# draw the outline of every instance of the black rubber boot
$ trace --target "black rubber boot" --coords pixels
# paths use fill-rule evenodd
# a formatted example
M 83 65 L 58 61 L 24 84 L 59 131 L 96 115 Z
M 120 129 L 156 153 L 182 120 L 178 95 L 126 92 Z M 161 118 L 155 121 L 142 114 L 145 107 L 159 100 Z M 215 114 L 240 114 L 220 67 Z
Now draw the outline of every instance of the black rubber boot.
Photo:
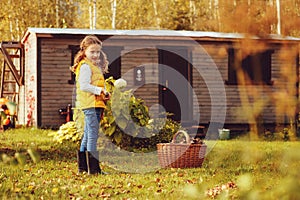
M 91 152 L 86 152 L 87 163 L 88 169 L 88 174 L 102 174 L 101 171 L 99 164 L 99 153 L 98 151 L 95 151 Z
M 77 159 L 78 169 L 78 173 L 81 173 L 88 172 L 88 169 L 86 156 L 86 152 L 77 151 Z

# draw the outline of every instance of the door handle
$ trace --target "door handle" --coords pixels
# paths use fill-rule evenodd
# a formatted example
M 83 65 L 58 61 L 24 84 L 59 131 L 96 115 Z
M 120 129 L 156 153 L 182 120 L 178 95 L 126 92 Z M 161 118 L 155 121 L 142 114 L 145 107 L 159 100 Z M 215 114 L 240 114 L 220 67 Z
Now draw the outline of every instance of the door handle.
M 166 91 L 168 87 L 168 80 L 166 80 L 165 83 L 165 87 L 163 87 L 163 91 Z

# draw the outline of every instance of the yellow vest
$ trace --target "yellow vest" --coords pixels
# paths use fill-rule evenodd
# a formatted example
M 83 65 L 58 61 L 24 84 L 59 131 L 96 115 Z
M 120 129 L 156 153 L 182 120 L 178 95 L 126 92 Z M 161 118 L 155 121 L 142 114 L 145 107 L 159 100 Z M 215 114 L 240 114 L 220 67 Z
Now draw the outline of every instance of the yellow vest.
M 75 73 L 76 75 L 76 107 L 80 109 L 83 109 L 96 107 L 105 108 L 104 95 L 105 94 L 101 93 L 100 96 L 92 94 L 92 93 L 80 90 L 80 84 L 78 81 L 79 76 L 80 72 L 80 67 L 84 64 L 88 64 L 91 70 L 92 74 L 90 78 L 91 78 L 91 85 L 92 85 L 104 88 L 105 80 L 103 75 L 101 69 L 93 64 L 89 61 L 89 60 L 85 59 L 81 61 L 80 61 L 77 68 Z

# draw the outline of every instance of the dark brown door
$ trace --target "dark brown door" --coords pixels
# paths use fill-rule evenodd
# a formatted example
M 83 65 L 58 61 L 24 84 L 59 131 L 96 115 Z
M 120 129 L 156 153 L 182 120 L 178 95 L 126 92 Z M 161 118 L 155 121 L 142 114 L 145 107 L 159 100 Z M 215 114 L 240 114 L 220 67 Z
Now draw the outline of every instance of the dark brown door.
M 187 49 L 171 47 L 167 48 L 165 47 L 160 49 L 159 50 L 159 74 L 160 86 L 159 84 L 160 105 L 162 105 L 167 112 L 174 114 L 171 118 L 177 121 L 187 121 L 191 120 L 193 115 L 192 104 L 191 87 L 189 86 L 191 81 L 191 65 L 189 61 L 190 59 L 189 53 Z

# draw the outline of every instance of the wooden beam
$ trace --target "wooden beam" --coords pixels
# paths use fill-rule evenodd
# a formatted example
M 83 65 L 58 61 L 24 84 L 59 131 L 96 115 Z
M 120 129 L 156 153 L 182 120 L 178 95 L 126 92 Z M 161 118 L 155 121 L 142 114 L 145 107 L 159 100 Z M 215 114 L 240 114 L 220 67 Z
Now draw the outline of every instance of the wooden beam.
M 15 49 L 20 48 L 21 49 L 22 48 L 22 44 L 20 42 L 12 41 L 7 42 L 9 41 L 2 41 L 1 43 L 1 47 L 8 48 L 14 48 Z
M 1 99 L 3 97 L 4 87 L 3 88 L 4 84 L 4 77 L 5 73 L 4 75 L 5 70 L 5 66 L 6 64 L 4 61 L 3 63 L 1 76 L 1 80 L 0 95 Z
M 7 63 L 9 68 L 12 73 L 14 78 L 19 86 L 22 86 L 23 84 L 23 77 L 20 76 L 10 56 L 6 49 L 5 44 L 1 43 L 0 46 L 1 51 L 4 56 L 4 59 Z M 9 47 L 11 47 L 10 45 Z M 18 48 L 17 46 L 16 48 Z

